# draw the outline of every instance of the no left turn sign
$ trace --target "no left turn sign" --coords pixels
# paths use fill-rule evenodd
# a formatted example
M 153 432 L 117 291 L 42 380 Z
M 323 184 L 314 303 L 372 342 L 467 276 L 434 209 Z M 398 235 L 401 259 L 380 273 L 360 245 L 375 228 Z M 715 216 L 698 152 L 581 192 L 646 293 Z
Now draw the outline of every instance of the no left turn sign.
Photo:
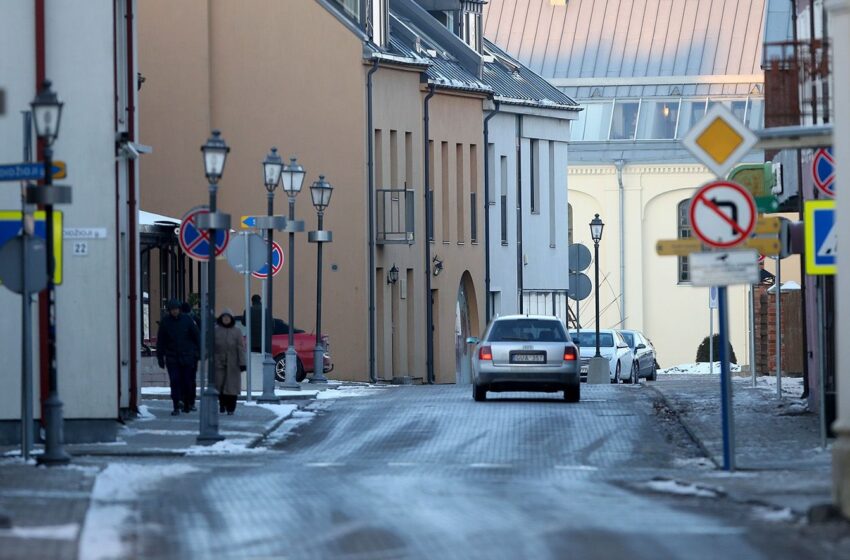
M 757 214 L 755 202 L 750 192 L 739 184 L 727 181 L 714 181 L 703 185 L 691 199 L 689 215 L 691 225 L 697 237 L 710 246 L 724 248 L 732 247 L 741 244 L 750 236 L 757 222 Z

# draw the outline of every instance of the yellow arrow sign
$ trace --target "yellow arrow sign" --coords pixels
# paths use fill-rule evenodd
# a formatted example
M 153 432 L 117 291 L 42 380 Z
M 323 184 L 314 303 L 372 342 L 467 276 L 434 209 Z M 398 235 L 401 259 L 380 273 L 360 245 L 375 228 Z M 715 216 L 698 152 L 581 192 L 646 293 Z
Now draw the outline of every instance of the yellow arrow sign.
M 701 241 L 696 238 L 681 238 L 683 239 L 663 240 L 659 240 L 656 245 L 656 252 L 662 256 L 686 256 L 692 253 L 702 251 L 703 247 Z
M 778 238 L 762 237 L 750 238 L 744 243 L 744 247 L 757 250 L 761 255 L 770 256 L 774 256 L 779 254 L 781 250 L 781 244 Z
M 766 217 L 762 215 L 758 219 L 757 223 L 754 229 L 754 233 L 759 235 L 768 234 L 779 234 L 781 227 L 781 222 L 779 218 L 775 216 L 771 217 Z

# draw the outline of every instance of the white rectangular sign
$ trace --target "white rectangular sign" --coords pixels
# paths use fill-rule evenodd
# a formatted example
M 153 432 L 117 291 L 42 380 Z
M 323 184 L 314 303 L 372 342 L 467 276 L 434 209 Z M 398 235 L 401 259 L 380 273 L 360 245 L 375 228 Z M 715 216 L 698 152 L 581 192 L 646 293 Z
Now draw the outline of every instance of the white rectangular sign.
M 742 284 L 757 284 L 760 279 L 758 263 L 758 253 L 753 250 L 735 250 L 714 252 L 692 253 L 689 257 L 689 264 L 692 286 L 724 286 Z
M 63 235 L 64 239 L 105 239 L 107 236 L 107 228 L 71 227 L 66 227 L 63 231 Z

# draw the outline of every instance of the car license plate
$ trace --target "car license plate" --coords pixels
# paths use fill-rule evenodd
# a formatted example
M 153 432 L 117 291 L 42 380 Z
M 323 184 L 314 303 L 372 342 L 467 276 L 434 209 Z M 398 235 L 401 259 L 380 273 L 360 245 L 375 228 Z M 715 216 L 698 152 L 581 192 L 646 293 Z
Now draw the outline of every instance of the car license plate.
M 521 353 L 519 354 L 514 354 L 511 356 L 513 363 L 545 363 L 545 354 L 539 353 Z
M 587 374 L 589 370 L 589 366 L 585 365 L 584 364 L 581 368 L 580 373 L 583 374 Z

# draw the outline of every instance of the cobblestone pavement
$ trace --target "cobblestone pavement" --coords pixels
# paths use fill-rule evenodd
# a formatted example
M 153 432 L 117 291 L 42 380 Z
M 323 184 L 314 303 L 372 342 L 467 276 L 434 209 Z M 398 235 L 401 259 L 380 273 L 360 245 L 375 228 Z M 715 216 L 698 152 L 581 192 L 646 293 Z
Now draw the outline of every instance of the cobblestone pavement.
M 375 559 L 390 558 L 819 558 L 844 558 L 840 548 L 843 525 L 832 533 L 807 526 L 772 509 L 732 499 L 719 487 L 689 486 L 675 482 L 685 473 L 705 468 L 701 452 L 655 392 L 645 386 L 584 386 L 582 403 L 566 404 L 556 395 L 507 394 L 475 404 L 467 386 L 410 387 L 375 390 L 375 396 L 314 403 L 315 418 L 281 437 L 270 452 L 244 457 L 191 459 L 195 471 L 165 481 L 141 497 L 128 539 L 130 556 L 150 558 L 235 558 L 258 557 Z

